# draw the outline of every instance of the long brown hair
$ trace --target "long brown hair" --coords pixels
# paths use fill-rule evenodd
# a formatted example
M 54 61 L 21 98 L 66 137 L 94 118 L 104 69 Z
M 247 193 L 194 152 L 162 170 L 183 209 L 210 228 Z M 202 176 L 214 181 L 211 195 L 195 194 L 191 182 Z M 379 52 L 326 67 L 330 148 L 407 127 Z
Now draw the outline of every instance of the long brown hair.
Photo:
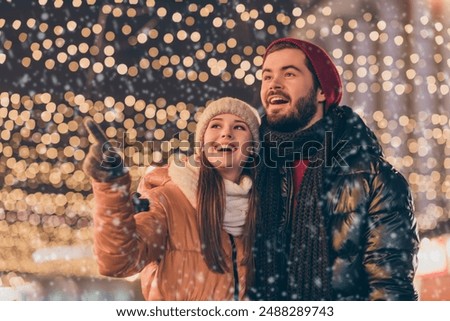
M 222 226 L 225 210 L 225 189 L 223 179 L 219 173 L 208 161 L 203 152 L 201 152 L 199 178 L 197 192 L 197 207 L 199 215 L 200 235 L 203 256 L 208 267 L 213 271 L 219 273 L 224 273 L 229 271 L 229 267 L 224 259 L 227 255 L 223 250 L 221 234 L 223 226 Z M 252 187 L 249 192 L 249 206 L 243 233 L 244 254 L 244 258 L 240 264 L 247 265 L 248 269 L 247 282 L 251 280 L 253 265 L 253 255 L 252 250 L 255 231 L 255 223 L 257 207 L 256 205 L 257 199 L 256 188 Z M 255 183 L 255 170 L 256 158 L 250 155 L 251 163 L 246 162 L 242 175 L 248 175 Z

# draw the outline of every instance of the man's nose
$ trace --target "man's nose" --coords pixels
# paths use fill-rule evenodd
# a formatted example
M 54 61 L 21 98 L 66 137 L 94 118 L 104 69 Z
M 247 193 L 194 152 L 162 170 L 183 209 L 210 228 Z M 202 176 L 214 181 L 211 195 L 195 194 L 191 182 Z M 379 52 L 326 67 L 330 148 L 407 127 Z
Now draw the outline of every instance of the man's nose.
M 269 89 L 278 89 L 282 88 L 282 82 L 279 76 L 274 76 L 271 80 L 269 84 Z

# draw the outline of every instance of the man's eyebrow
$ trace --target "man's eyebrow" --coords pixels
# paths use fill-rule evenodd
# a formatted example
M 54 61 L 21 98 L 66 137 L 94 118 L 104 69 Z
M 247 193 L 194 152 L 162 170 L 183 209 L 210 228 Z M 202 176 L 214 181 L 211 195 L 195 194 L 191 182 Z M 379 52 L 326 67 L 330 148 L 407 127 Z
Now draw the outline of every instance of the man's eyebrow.
M 296 70 L 298 71 L 302 71 L 297 66 L 293 65 L 287 65 L 280 68 L 283 70 L 291 69 L 291 68 Z M 266 72 L 270 72 L 273 70 L 269 68 L 264 68 L 262 71 L 262 73 Z
M 292 69 L 290 68 L 297 70 L 297 71 L 301 71 L 300 68 L 296 67 L 298 66 L 292 65 L 286 65 L 288 66 L 284 66 L 283 65 L 282 70 Z

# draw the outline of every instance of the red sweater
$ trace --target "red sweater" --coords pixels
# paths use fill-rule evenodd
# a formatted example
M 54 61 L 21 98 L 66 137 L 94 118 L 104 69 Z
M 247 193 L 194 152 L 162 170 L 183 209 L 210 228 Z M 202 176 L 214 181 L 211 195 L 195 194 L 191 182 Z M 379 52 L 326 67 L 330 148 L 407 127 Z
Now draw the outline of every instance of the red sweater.
M 295 198 L 299 191 L 304 175 L 309 164 L 309 160 L 295 160 L 293 166 L 294 164 L 293 178 L 294 188 L 294 192 Z M 294 205 L 295 207 L 295 203 L 294 201 Z

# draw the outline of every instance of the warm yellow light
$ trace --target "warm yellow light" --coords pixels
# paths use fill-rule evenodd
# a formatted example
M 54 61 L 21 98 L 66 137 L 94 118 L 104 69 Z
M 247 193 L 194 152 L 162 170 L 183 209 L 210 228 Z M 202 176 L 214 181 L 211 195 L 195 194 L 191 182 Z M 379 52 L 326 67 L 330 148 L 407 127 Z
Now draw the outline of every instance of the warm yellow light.
M 449 240 L 441 238 L 435 239 L 431 239 L 425 238 L 421 241 L 418 255 L 418 259 L 419 265 L 416 274 L 417 277 L 438 273 L 447 272 L 448 268 L 448 258 Z

